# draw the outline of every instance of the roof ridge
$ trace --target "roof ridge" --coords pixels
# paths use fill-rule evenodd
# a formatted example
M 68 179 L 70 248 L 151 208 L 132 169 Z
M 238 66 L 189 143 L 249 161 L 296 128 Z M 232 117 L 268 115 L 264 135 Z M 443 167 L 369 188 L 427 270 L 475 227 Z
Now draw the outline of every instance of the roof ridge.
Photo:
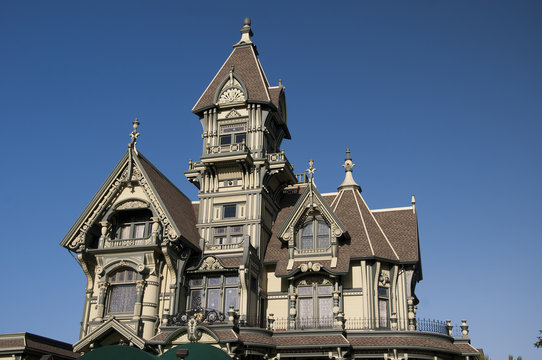
M 219 69 L 213 78 L 209 83 L 196 102 L 191 111 L 194 112 L 196 109 L 196 107 L 199 103 L 208 90 L 211 85 L 212 85 L 219 74 L 229 60 L 235 51 L 236 49 L 235 47 L 231 52 L 230 54 Z

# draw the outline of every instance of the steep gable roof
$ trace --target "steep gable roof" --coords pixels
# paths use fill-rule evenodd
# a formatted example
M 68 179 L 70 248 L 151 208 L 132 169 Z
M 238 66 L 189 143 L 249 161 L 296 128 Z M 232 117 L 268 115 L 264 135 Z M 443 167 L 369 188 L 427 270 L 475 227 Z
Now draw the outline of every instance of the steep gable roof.
M 251 44 L 233 48 L 234 49 L 194 106 L 191 112 L 198 113 L 207 109 L 215 105 L 215 97 L 219 87 L 229 75 L 232 68 L 236 76 L 242 81 L 246 88 L 248 101 L 271 103 L 272 100 L 268 92 L 269 84 L 255 50 L 254 46 Z
M 101 220 L 100 216 L 110 207 L 116 194 L 127 186 L 134 167 L 141 172 L 142 176 L 140 183 L 146 184 L 150 187 L 152 195 L 157 201 L 152 205 L 159 208 L 164 214 L 164 219 L 173 228 L 171 232 L 176 238 L 181 238 L 193 248 L 199 250 L 199 234 L 196 228 L 197 220 L 190 200 L 179 190 L 147 159 L 142 154 L 129 149 L 122 157 L 106 180 L 60 243 L 61 246 L 74 250 L 80 247 L 85 241 L 86 233 L 93 224 Z

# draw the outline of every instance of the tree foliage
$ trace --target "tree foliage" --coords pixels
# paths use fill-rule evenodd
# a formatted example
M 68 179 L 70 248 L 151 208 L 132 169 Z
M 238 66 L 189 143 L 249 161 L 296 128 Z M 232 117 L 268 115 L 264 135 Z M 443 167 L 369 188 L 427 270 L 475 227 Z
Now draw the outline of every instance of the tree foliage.
M 539 330 L 540 334 L 537 338 L 538 340 L 534 345 L 535 347 L 540 348 L 542 347 L 542 330 Z

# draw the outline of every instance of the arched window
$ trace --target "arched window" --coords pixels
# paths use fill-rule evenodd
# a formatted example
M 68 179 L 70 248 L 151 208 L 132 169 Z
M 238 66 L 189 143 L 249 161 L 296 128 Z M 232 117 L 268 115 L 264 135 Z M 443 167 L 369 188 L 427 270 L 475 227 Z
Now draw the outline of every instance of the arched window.
M 121 269 L 112 274 L 109 278 L 110 287 L 109 288 L 109 298 L 108 313 L 133 313 L 137 295 L 136 284 L 136 272 L 131 269 Z
M 301 250 L 326 249 L 330 246 L 330 228 L 328 224 L 321 219 L 316 217 L 312 217 L 299 229 L 298 234 L 298 249 Z
M 297 288 L 298 300 L 298 317 L 297 326 L 300 328 L 327 328 L 333 326 L 333 285 L 326 279 L 321 279 L 317 280 L 304 280 L 300 281 Z

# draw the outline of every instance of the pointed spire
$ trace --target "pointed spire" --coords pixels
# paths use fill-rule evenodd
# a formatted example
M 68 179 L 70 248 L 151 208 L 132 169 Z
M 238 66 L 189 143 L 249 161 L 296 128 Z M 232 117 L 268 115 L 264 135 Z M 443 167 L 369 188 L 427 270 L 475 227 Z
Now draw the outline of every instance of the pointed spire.
M 251 19 L 247 16 L 244 20 L 244 25 L 242 29 L 240 30 L 241 34 L 241 38 L 239 42 L 232 47 L 237 47 L 242 45 L 253 44 L 251 40 L 251 36 L 253 36 L 253 33 L 251 29 Z
M 346 156 L 344 164 L 342 166 L 344 167 L 345 171 L 345 176 L 344 180 L 340 186 L 338 188 L 339 191 L 350 188 L 356 189 L 361 192 L 361 188 L 355 181 L 352 174 L 352 170 L 355 165 L 355 163 L 354 165 L 350 156 L 350 151 L 348 148 L 346 151 Z

